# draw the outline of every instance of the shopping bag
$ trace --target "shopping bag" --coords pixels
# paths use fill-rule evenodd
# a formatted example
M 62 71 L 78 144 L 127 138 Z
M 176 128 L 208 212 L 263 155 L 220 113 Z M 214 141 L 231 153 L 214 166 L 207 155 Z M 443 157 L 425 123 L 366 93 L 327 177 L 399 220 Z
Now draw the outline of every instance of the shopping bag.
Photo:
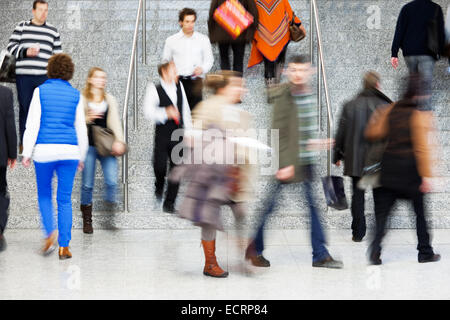
M 227 0 L 215 10 L 213 17 L 219 25 L 223 28 L 230 34 L 233 39 L 235 39 L 246 29 L 253 23 L 254 19 L 252 15 L 248 12 L 238 0 Z
M 322 182 L 327 205 L 335 209 L 340 210 L 344 210 L 348 208 L 348 204 L 346 199 L 344 187 L 344 181 L 342 177 L 334 176 L 327 176 L 322 178 Z
M 2 50 L 0 54 L 0 82 L 9 82 L 14 83 L 16 80 L 15 68 L 16 60 L 14 56 L 10 54 L 9 54 L 7 50 Z

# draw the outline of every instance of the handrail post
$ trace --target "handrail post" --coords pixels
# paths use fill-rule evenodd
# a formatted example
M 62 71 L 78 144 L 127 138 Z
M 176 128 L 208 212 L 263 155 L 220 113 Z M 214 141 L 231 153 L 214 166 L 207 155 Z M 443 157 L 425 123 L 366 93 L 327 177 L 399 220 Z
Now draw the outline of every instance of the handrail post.
M 310 0 L 310 41 L 310 54 L 311 64 L 314 64 L 313 59 L 315 58 L 313 57 L 314 51 L 314 37 L 313 39 L 314 33 L 314 8 L 312 0 Z
M 142 63 L 145 65 L 147 65 L 147 58 L 146 33 L 146 0 L 143 0 L 142 19 Z
M 134 130 L 135 132 L 138 128 L 138 51 L 136 47 L 136 49 L 134 59 L 134 78 L 133 82 L 134 86 L 133 94 L 134 112 Z

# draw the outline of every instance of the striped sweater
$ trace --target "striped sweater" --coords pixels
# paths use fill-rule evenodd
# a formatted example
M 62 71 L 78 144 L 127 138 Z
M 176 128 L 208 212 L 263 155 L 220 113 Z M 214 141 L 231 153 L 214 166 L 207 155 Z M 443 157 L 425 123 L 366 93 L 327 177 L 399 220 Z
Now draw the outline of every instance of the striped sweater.
M 16 57 L 16 75 L 45 75 L 48 62 L 48 60 L 53 54 L 57 54 L 62 52 L 60 36 L 56 28 L 50 24 L 46 22 L 41 26 L 35 25 L 30 21 L 24 21 L 18 24 L 10 38 L 7 50 Z M 26 54 L 27 49 L 31 47 L 38 42 L 40 47 L 40 51 L 37 57 L 27 57 Z

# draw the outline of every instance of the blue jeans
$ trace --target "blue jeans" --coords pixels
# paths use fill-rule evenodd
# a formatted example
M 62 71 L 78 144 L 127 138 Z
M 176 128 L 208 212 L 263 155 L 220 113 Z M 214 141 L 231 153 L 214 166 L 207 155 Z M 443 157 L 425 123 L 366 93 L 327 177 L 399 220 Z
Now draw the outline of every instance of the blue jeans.
M 113 203 L 116 202 L 116 193 L 118 176 L 117 172 L 118 170 L 117 159 L 113 156 L 103 157 L 98 154 L 94 146 L 89 146 L 88 152 L 84 164 L 84 169 L 82 173 L 81 200 L 81 205 L 88 205 L 92 203 L 92 197 L 95 180 L 96 162 L 97 158 L 100 162 L 102 167 L 106 189 L 104 197 L 105 201 Z
M 313 262 L 321 261 L 329 256 L 329 253 L 325 246 L 326 240 L 320 223 L 319 216 L 315 203 L 311 181 L 307 180 L 302 183 L 302 189 L 305 197 L 306 197 L 309 207 L 311 228 L 311 238 Z M 270 189 L 268 198 L 265 200 L 263 213 L 254 239 L 255 249 L 258 254 L 262 254 L 264 247 L 264 227 L 268 217 L 273 211 L 278 199 L 280 193 L 284 185 L 277 180 L 273 184 L 272 188 Z M 312 170 L 309 166 L 309 170 Z
M 427 86 L 425 90 L 430 96 L 430 98 L 425 102 L 425 106 L 421 107 L 421 110 L 431 110 L 431 97 L 432 88 L 433 76 L 435 61 L 433 57 L 426 55 L 419 55 L 417 56 L 408 56 L 404 57 L 410 74 L 415 73 L 420 73 L 424 78 L 426 82 Z
M 59 233 L 58 242 L 60 247 L 67 247 L 71 239 L 72 217 L 72 203 L 71 198 L 74 180 L 79 160 L 63 160 L 65 161 L 43 162 L 34 162 L 36 173 L 38 197 L 39 207 L 46 236 L 47 238 L 55 230 L 52 197 L 52 179 L 55 171 L 56 171 L 58 182 L 57 192 L 58 228 Z

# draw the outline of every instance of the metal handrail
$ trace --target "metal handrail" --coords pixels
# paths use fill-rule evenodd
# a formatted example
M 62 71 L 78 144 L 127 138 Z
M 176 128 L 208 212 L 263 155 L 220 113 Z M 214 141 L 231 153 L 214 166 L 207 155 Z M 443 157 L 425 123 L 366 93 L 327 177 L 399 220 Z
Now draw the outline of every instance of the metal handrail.
M 137 129 L 138 124 L 137 120 L 138 114 L 137 106 L 138 102 L 137 82 L 138 74 L 137 70 L 138 64 L 138 52 L 137 44 L 140 18 L 142 14 L 142 39 L 143 63 L 146 64 L 146 17 L 145 13 L 146 7 L 146 0 L 139 0 L 139 4 L 137 14 L 133 38 L 129 67 L 125 96 L 122 119 L 123 123 L 124 139 L 128 146 L 128 102 L 131 88 L 131 84 L 133 81 L 134 109 L 134 116 L 135 122 L 134 129 Z M 126 214 L 129 210 L 128 205 L 129 205 L 128 192 L 128 153 L 123 154 L 122 169 L 122 182 L 124 186 L 124 210 Z
M 331 106 L 327 77 L 325 65 L 323 48 L 322 41 L 320 24 L 316 0 L 311 0 L 311 12 L 310 16 L 311 22 L 311 35 L 310 44 L 311 60 L 313 55 L 313 41 L 312 36 L 314 27 L 315 27 L 317 39 L 317 57 L 318 79 L 318 95 L 319 119 L 321 118 L 321 85 L 323 80 L 324 91 L 326 100 L 327 112 L 327 137 L 331 139 L 333 132 L 334 117 Z M 327 150 L 327 174 L 330 175 L 331 173 L 331 166 L 332 162 L 331 155 L 331 150 Z M 320 128 L 320 121 L 319 126 Z

